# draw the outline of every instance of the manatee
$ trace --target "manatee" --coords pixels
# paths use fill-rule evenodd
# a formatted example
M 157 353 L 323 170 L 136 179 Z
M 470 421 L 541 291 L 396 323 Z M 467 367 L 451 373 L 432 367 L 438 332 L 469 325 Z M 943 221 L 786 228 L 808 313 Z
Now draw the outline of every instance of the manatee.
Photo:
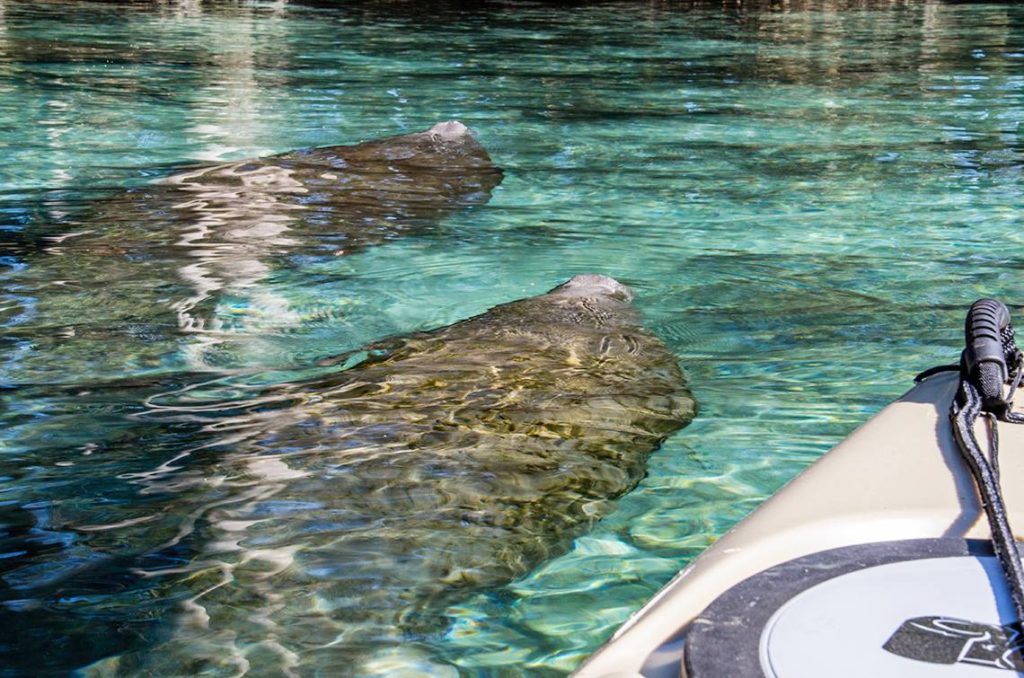
M 301 323 L 303 315 L 265 279 L 276 269 L 293 266 L 297 258 L 347 256 L 395 238 L 426 232 L 453 211 L 485 203 L 503 175 L 463 124 L 447 120 L 425 131 L 351 145 L 308 149 L 268 157 L 194 168 L 109 198 L 61 232 L 20 243 L 19 248 L 28 266 L 7 286 L 18 289 L 18 300 L 33 296 L 30 313 L 33 346 L 51 362 L 60 354 L 76 352 L 75 359 L 99 361 L 95 369 L 112 369 L 109 344 L 117 341 L 121 367 L 144 369 L 159 367 L 161 358 L 185 335 L 208 347 L 241 334 L 256 334 Z M 201 356 L 193 367 L 205 366 Z
M 174 514 L 189 516 L 166 548 L 189 543 L 196 556 L 187 564 L 143 573 L 171 592 L 187 583 L 188 595 L 169 641 L 142 654 L 117 658 L 122 672 L 178 668 L 274 675 L 328 668 L 336 675 L 361 675 L 360 662 L 387 648 L 414 646 L 416 637 L 445 629 L 445 609 L 476 591 L 504 585 L 566 549 L 644 476 L 647 456 L 695 415 L 695 404 L 679 366 L 665 345 L 642 326 L 629 287 L 601 275 L 579 275 L 541 295 L 508 303 L 453 325 L 383 340 L 339 359 L 336 370 L 309 380 L 283 385 L 216 407 L 173 399 L 153 400 L 154 417 L 192 422 L 219 410 L 206 426 L 209 441 L 136 481 L 147 495 L 207 496 L 200 504 Z M 139 529 L 160 530 L 153 521 Z

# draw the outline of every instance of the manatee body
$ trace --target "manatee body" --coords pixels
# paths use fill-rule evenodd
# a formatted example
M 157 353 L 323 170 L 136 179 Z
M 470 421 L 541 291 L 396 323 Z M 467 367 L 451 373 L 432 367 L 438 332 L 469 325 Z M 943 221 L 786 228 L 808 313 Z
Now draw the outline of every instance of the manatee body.
M 434 225 L 439 218 L 463 206 L 485 203 L 503 175 L 467 128 L 457 121 L 446 121 L 425 131 L 349 145 L 314 148 L 187 170 L 108 199 L 82 221 L 73 233 L 60 235 L 45 249 L 52 254 L 86 252 L 107 256 L 135 254 L 146 259 L 194 262 L 203 246 L 229 248 L 219 254 L 229 257 L 231 246 L 272 254 L 273 246 L 310 251 L 352 252 L 395 236 Z
M 629 288 L 604 276 L 579 275 L 545 294 L 505 304 L 451 326 L 387 340 L 364 348 L 362 362 L 312 381 L 296 383 L 232 405 L 236 410 L 207 427 L 219 435 L 203 452 L 220 455 L 212 466 L 190 471 L 186 466 L 149 479 L 145 492 L 158 494 L 173 488 L 210 486 L 217 498 L 194 510 L 181 536 L 203 553 L 185 569 L 193 591 L 170 642 L 146 654 L 146 663 L 193 661 L 192 666 L 273 673 L 287 666 L 337 670 L 342 676 L 380 649 L 414 642 L 417 634 L 444 629 L 445 608 L 474 590 L 503 584 L 562 552 L 644 476 L 647 455 L 694 416 L 695 405 L 675 358 L 659 340 L 641 326 Z M 197 417 L 205 408 L 167 407 L 163 416 Z M 147 574 L 177 582 L 182 568 Z
M 292 266 L 293 256 L 344 256 L 404 235 L 427 231 L 456 210 L 485 203 L 503 175 L 463 124 L 448 120 L 425 131 L 353 145 L 310 149 L 189 170 L 107 199 L 65 232 L 33 241 L 42 251 L 24 252 L 30 267 L 19 289 L 39 288 L 33 307 L 34 341 L 52 363 L 54 353 L 75 352 L 77 359 L 107 360 L 107 341 L 120 341 L 119 356 L 144 369 L 159 366 L 160 352 L 172 351 L 183 334 L 208 347 L 246 333 L 257 335 L 302 322 L 302 314 L 266 279 L 276 268 Z

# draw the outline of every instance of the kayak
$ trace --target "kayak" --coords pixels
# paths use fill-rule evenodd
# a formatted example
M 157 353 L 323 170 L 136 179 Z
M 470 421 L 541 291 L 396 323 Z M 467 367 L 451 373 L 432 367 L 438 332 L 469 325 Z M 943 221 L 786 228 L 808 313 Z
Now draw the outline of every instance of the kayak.
M 958 369 L 928 375 L 799 475 L 681 571 L 573 674 L 579 678 L 685 677 L 690 678 L 769 678 L 978 676 L 992 678 L 1024 670 L 1024 653 L 1013 579 L 1005 568 L 1020 565 L 1015 538 L 994 539 L 1008 524 L 1024 529 L 1024 426 L 1015 425 L 1021 414 L 1007 400 L 998 418 L 981 415 L 964 429 L 951 414 L 965 408 L 958 399 L 975 366 L 995 355 L 972 336 L 971 314 L 967 321 L 967 346 Z M 989 475 L 1003 491 L 996 499 L 984 494 L 963 450 L 963 437 L 973 438 L 988 457 L 993 446 L 1001 452 Z M 1010 389 L 1012 364 L 998 378 L 996 401 Z M 1002 501 L 1005 527 L 993 527 L 989 513 Z

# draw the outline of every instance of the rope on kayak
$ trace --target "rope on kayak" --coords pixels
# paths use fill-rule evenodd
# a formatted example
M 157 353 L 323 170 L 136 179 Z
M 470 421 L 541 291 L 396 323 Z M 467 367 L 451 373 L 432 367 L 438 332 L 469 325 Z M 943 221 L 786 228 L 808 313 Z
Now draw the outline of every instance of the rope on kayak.
M 1024 568 L 1009 522 L 999 481 L 997 421 L 1024 423 L 1024 416 L 1012 412 L 1012 398 L 1024 374 L 1024 356 L 1016 345 L 1007 307 L 993 299 L 981 299 L 971 306 L 965 324 L 966 348 L 961 356 L 959 389 L 951 407 L 950 414 L 954 435 L 961 453 L 972 473 L 989 523 L 994 551 L 1000 563 L 1007 581 L 1018 622 L 1024 621 Z M 975 422 L 982 416 L 986 418 L 989 435 L 988 456 L 982 451 L 974 432 Z M 1008 383 L 1009 391 L 1004 396 L 1004 388 Z

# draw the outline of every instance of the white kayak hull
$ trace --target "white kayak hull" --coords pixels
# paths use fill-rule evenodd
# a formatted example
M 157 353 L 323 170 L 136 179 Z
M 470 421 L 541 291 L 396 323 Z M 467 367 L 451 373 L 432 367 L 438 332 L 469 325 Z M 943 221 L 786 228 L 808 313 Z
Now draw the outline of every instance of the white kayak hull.
M 835 548 L 848 555 L 856 551 L 841 551 L 859 545 L 912 540 L 941 540 L 923 548 L 957 551 L 966 540 L 988 540 L 990 533 L 975 487 L 952 434 L 948 412 L 958 384 L 957 373 L 943 373 L 923 381 L 887 407 L 782 489 L 685 568 L 574 673 L 579 678 L 655 677 L 685 675 L 688 627 L 715 601 L 745 580 L 768 569 Z M 1024 426 L 999 423 L 999 443 L 1004 495 L 1012 527 L 1024 528 Z M 974 429 L 983 447 L 989 436 L 981 422 Z M 987 573 L 993 559 L 977 560 Z M 718 676 L 738 675 L 724 665 Z M 1007 622 L 1005 610 L 996 621 Z M 924 542 L 906 547 L 913 551 Z M 954 675 L 927 672 L 920 675 Z M 936 665 L 927 670 L 949 668 Z M 990 678 L 1008 674 L 996 672 Z

